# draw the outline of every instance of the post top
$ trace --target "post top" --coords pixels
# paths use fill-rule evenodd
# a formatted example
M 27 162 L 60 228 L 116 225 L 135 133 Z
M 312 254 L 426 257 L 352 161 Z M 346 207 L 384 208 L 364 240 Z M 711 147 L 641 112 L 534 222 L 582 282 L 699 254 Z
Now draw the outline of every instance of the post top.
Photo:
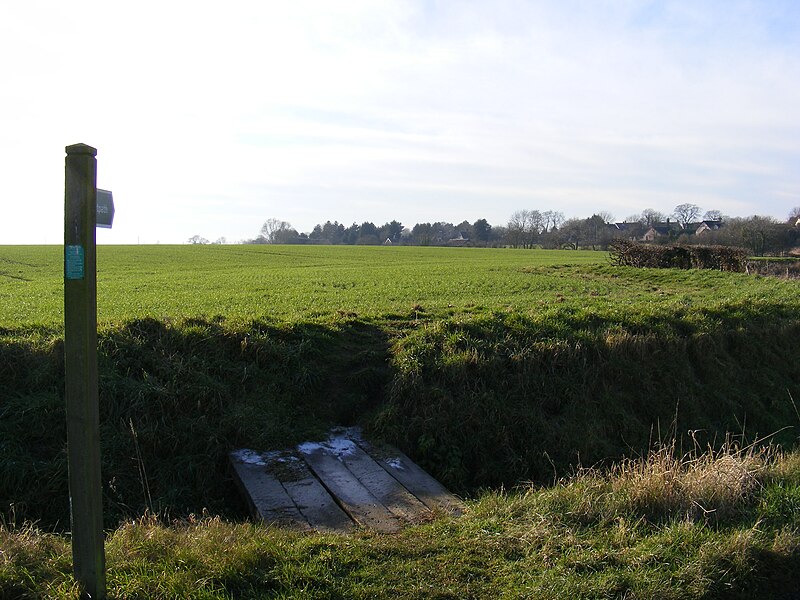
M 97 150 L 94 148 L 85 144 L 80 143 L 72 145 L 66 147 L 65 150 L 68 155 L 87 155 L 96 156 Z

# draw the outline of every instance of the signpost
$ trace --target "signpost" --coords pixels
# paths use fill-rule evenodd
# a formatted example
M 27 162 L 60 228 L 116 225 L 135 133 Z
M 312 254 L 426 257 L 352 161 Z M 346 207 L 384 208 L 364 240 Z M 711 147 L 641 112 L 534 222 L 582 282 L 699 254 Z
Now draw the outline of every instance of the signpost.
M 111 229 L 114 216 L 114 211 L 113 196 L 111 191 L 96 189 L 96 227 Z
M 82 143 L 66 147 L 65 174 L 64 294 L 65 318 L 65 397 L 66 401 L 73 566 L 74 574 L 84 598 L 98 599 L 106 596 L 105 568 L 100 461 L 97 353 L 96 286 L 96 226 L 111 227 L 114 211 L 112 195 L 96 189 L 96 149 Z M 104 209 L 102 220 L 98 218 L 101 205 Z

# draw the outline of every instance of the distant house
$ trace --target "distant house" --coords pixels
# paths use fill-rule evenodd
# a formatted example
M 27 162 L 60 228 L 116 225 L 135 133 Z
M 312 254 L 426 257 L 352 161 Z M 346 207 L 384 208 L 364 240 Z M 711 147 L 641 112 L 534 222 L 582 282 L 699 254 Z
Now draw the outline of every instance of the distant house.
M 393 245 L 392 239 L 388 238 L 383 243 L 383 245 L 388 246 Z
M 677 237 L 683 234 L 700 236 L 708 232 L 718 231 L 723 225 L 723 221 L 707 220 L 688 224 L 684 227 L 680 223 L 667 220 L 666 222 L 660 223 L 654 223 L 645 233 L 642 237 L 642 241 L 653 241 L 660 237 Z
M 632 240 L 636 240 L 640 239 L 643 226 L 640 222 L 624 222 L 620 223 L 610 223 L 606 225 L 612 237 L 617 238 L 623 237 Z
M 721 220 L 705 220 L 698 223 L 689 224 L 686 229 L 690 231 L 693 229 L 695 235 L 701 235 L 707 232 L 711 232 L 719 230 L 723 224 Z
M 668 220 L 665 222 L 652 224 L 642 237 L 642 241 L 654 241 L 656 238 L 666 236 L 676 237 L 685 231 L 684 230 L 679 223 Z
M 458 237 L 450 239 L 446 242 L 448 246 L 453 246 L 460 247 L 471 246 L 472 244 L 468 237 L 464 236 L 464 232 L 459 232 Z

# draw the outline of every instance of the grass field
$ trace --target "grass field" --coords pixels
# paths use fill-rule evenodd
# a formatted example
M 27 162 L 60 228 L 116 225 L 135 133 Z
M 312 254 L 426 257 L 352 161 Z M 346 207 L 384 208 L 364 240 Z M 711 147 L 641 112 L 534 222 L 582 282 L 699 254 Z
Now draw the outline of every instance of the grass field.
M 726 454 L 713 454 L 731 432 L 741 444 L 778 432 L 771 440 L 794 446 L 800 421 L 800 282 L 730 273 L 612 267 L 603 253 L 392 247 L 205 246 L 107 247 L 98 252 L 99 355 L 104 495 L 113 594 L 120 598 L 185 597 L 567 597 L 628 598 L 775 597 L 798 582 L 789 574 L 800 571 L 800 462 L 795 454 L 752 456 L 728 445 Z M 68 541 L 61 535 L 68 522 L 63 399 L 62 264 L 61 247 L 0 247 L 0 574 L 0 597 L 75 597 L 69 574 Z M 225 456 L 232 447 L 279 449 L 324 434 L 331 425 L 357 425 L 402 449 L 468 500 L 468 515 L 459 521 L 443 520 L 393 538 L 363 533 L 353 538 L 297 535 L 241 524 L 246 514 L 226 471 Z M 660 442 L 668 444 L 641 469 L 623 458 L 643 455 Z M 598 468 L 570 480 L 579 465 Z M 135 520 L 147 511 L 160 518 Z M 733 477 L 713 486 L 720 473 Z
M 258 320 L 262 319 L 301 320 L 324 318 L 342 310 L 371 318 L 397 314 L 406 315 L 415 304 L 444 315 L 452 307 L 526 307 L 556 291 L 571 292 L 559 286 L 559 275 L 537 283 L 523 269 L 527 266 L 603 264 L 605 255 L 591 252 L 572 253 L 566 262 L 563 253 L 541 251 L 534 261 L 520 253 L 504 250 L 442 249 L 406 247 L 236 246 L 110 246 L 98 248 L 98 317 L 104 323 L 147 317 L 171 318 L 223 315 L 227 319 Z M 61 247 L 4 247 L 0 252 L 0 296 L 4 301 L 0 310 L 0 326 L 57 325 L 63 317 Z
M 98 248 L 98 319 L 103 326 L 146 317 L 161 319 L 220 316 L 233 321 L 271 320 L 292 321 L 322 320 L 344 312 L 371 319 L 410 315 L 416 305 L 437 318 L 479 311 L 518 311 L 531 315 L 597 311 L 610 324 L 662 314 L 713 329 L 714 321 L 702 322 L 717 307 L 798 306 L 796 286 L 776 279 L 754 279 L 744 275 L 713 272 L 640 271 L 610 267 L 605 252 L 521 251 L 502 249 L 456 249 L 405 247 L 239 246 L 107 246 Z M 13 329 L 44 326 L 58 328 L 63 320 L 63 261 L 61 247 L 0 247 L 0 326 Z

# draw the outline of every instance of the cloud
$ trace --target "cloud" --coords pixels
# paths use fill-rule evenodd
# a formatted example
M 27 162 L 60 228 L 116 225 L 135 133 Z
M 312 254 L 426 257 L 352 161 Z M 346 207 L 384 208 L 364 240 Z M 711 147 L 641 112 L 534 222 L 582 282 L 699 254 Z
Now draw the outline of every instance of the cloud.
M 518 208 L 554 208 L 580 216 L 604 209 L 622 215 L 650 206 L 667 212 L 684 200 L 731 214 L 762 212 L 781 216 L 800 201 L 800 122 L 800 23 L 793 2 L 536 2 L 249 2 L 142 2 L 126 5 L 95 1 L 65 3 L 33 1 L 0 7 L 0 55 L 15 58 L 1 63 L 0 122 L 6 143 L 0 150 L 0 161 L 12 175 L 0 179 L 0 197 L 6 216 L 0 227 L 0 243 L 59 239 L 63 184 L 63 146 L 80 141 L 97 146 L 99 185 L 113 189 L 120 209 L 110 241 L 183 241 L 193 234 L 234 239 L 253 236 L 267 216 L 283 218 L 304 231 L 327 219 L 413 222 L 485 217 L 498 225 Z M 35 231 L 20 226 L 28 216 L 12 199 L 33 198 L 49 207 Z

